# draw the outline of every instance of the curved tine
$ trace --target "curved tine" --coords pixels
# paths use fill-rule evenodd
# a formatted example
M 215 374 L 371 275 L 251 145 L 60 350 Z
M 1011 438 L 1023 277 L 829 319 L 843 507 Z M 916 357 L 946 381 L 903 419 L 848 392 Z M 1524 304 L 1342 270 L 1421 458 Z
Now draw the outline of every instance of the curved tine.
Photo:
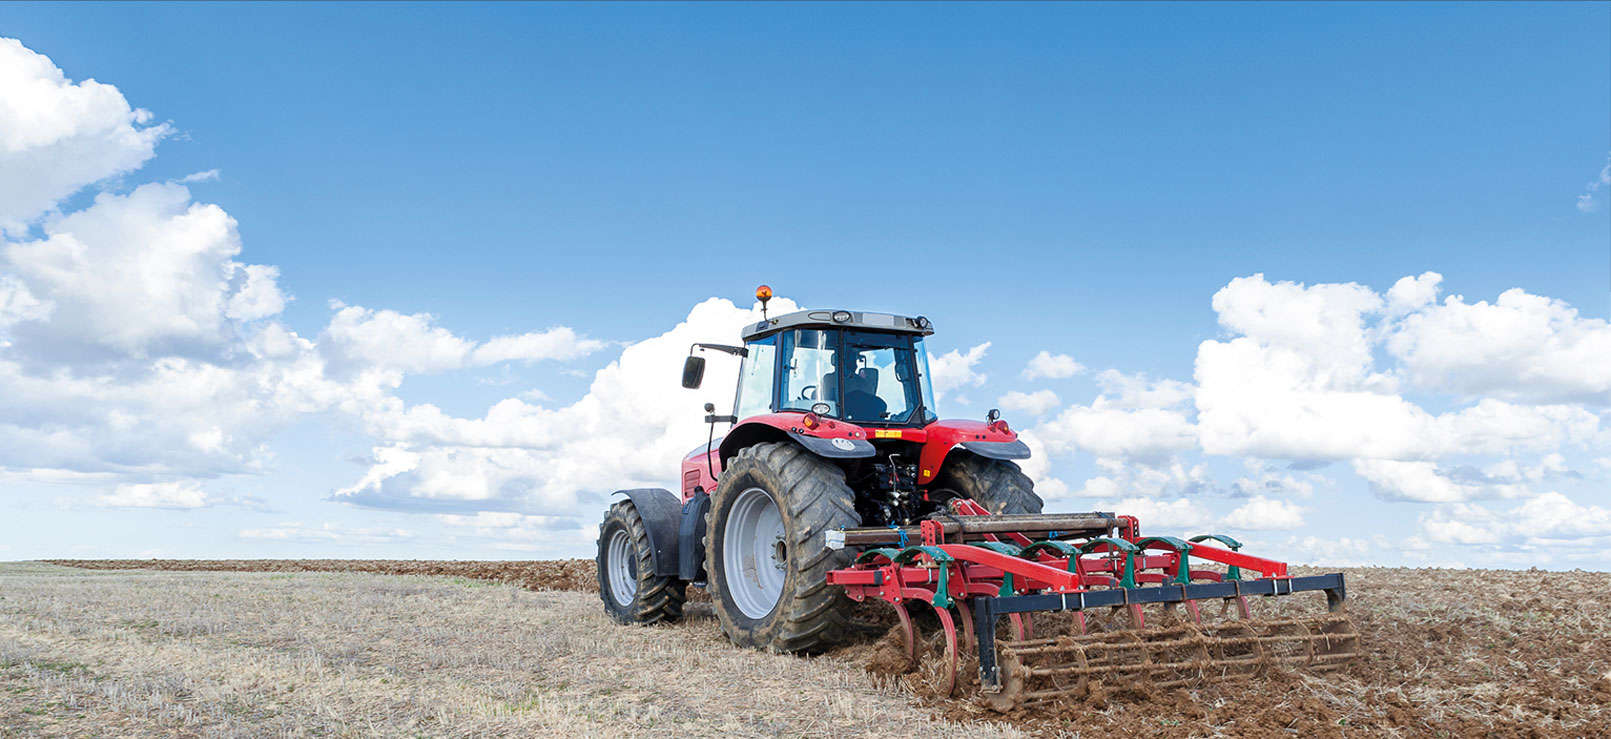
M 938 668 L 940 672 L 934 685 L 937 692 L 943 697 L 949 697 L 955 693 L 957 682 L 958 654 L 958 638 L 956 629 L 949 609 L 936 607 L 935 610 L 943 629 L 945 642 L 944 649 Z
M 1202 619 L 1199 605 L 1197 601 L 1189 599 L 1185 601 L 1185 606 L 1188 613 L 1193 624 L 1200 626 L 1202 625 Z
M 971 610 L 965 599 L 957 599 L 953 603 L 957 610 L 957 614 L 962 623 L 963 633 L 961 646 L 970 652 L 978 650 Z
M 1087 615 L 1085 611 L 1081 610 L 1075 612 L 1076 635 L 1083 636 L 1088 633 L 1087 624 Z
M 1013 613 L 1008 615 L 1012 628 L 1014 639 L 1020 641 L 1025 641 L 1033 638 L 1033 624 L 1031 615 L 1027 613 Z
M 917 641 L 912 619 L 904 603 L 896 603 L 892 605 L 896 610 L 902 635 L 903 643 L 907 664 L 907 670 L 914 669 L 918 662 L 917 655 Z

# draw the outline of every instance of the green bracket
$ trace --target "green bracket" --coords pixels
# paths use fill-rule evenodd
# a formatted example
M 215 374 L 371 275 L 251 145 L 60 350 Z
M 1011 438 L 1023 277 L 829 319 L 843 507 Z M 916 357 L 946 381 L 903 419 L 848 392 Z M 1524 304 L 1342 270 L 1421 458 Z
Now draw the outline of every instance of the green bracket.
M 1192 548 L 1191 544 L 1175 537 L 1166 536 L 1143 537 L 1136 542 L 1137 547 L 1144 550 L 1148 544 L 1158 543 L 1178 553 L 1179 559 L 1176 577 L 1172 582 L 1179 585 L 1185 585 L 1190 583 L 1190 574 L 1189 555 Z
M 1218 534 L 1206 534 L 1193 537 L 1189 540 L 1194 543 L 1211 539 L 1222 543 L 1232 552 L 1238 551 L 1243 544 L 1230 536 Z M 1226 580 L 1242 580 L 1239 566 L 1231 565 L 1227 567 Z
M 1080 552 L 1077 546 L 1061 541 L 1049 540 L 1034 543 L 1026 547 L 1020 552 L 1020 556 L 1026 559 L 1033 559 L 1035 555 L 1043 551 L 1049 550 L 1068 559 L 1067 571 L 1071 573 L 1077 573 L 1077 560 Z
M 926 556 L 938 565 L 938 586 L 931 604 L 937 608 L 946 608 L 953 604 L 948 589 L 950 566 L 955 560 L 950 554 L 935 546 L 912 546 L 903 550 L 892 559 L 897 564 L 907 564 L 919 556 Z
M 1137 588 L 1134 569 L 1134 555 L 1139 551 L 1136 546 L 1125 540 L 1106 537 L 1098 537 L 1092 539 L 1078 548 L 1080 554 L 1093 553 L 1099 546 L 1109 545 L 1123 553 L 1124 557 L 1124 564 L 1120 580 L 1120 586 L 1126 588 Z

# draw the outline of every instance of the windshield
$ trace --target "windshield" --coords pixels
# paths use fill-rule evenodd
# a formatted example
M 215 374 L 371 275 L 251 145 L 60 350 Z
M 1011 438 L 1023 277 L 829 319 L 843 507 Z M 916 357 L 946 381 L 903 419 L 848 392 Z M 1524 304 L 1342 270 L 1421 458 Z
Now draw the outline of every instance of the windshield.
M 921 339 L 910 335 L 815 329 L 802 329 L 785 333 L 782 348 L 784 355 L 782 398 L 779 409 L 811 410 L 818 403 L 827 404 L 826 414 L 857 423 L 898 425 L 935 419 L 926 358 Z
M 839 415 L 839 383 L 836 365 L 838 342 L 838 331 L 820 330 L 797 330 L 784 333 L 784 356 L 782 398 L 779 409 L 811 410 L 816 403 L 826 403 L 830 409 L 825 415 L 835 416 Z

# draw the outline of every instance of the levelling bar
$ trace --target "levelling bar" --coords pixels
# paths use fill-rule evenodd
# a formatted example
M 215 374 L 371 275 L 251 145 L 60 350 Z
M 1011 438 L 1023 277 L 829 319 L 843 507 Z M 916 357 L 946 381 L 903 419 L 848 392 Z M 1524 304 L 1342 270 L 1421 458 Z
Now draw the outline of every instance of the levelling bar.
M 1336 612 L 1341 609 L 1346 596 L 1344 577 L 1340 572 L 1322 575 L 1133 588 L 1125 588 L 1065 593 L 972 598 L 971 604 L 979 655 L 980 679 L 985 691 L 998 691 L 1001 687 L 995 638 L 999 617 L 1016 613 L 1077 611 L 1095 608 L 1231 598 L 1256 595 L 1269 596 L 1286 595 L 1299 592 L 1324 591 L 1329 611 Z

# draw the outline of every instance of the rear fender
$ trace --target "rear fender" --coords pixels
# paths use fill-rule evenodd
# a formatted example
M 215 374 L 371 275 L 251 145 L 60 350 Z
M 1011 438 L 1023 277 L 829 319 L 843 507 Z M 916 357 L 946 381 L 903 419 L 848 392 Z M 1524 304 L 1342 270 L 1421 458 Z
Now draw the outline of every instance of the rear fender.
M 644 488 L 618 491 L 614 493 L 627 495 L 644 523 L 653 555 L 655 575 L 661 577 L 679 577 L 678 544 L 678 535 L 683 506 L 679 498 L 667 490 L 656 488 Z

